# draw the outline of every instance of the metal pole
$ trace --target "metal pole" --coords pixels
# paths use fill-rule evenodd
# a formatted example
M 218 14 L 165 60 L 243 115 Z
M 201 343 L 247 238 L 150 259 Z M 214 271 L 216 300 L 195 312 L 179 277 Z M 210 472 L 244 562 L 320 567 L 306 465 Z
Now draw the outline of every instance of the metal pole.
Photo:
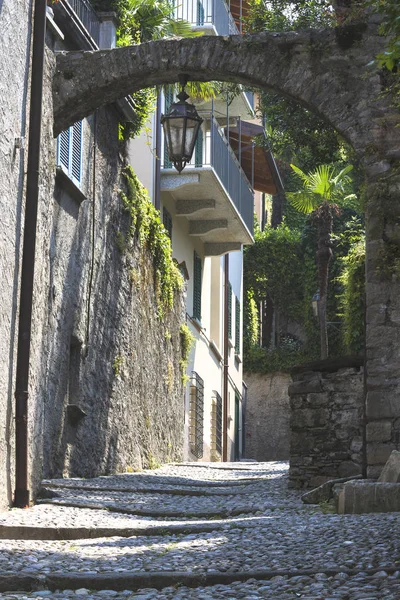
M 16 483 L 14 501 L 15 507 L 24 508 L 29 506 L 28 472 L 28 431 L 27 427 L 28 409 L 28 390 L 32 308 L 37 218 L 40 150 L 44 54 L 46 22 L 46 0 L 35 0 L 33 39 L 31 71 L 31 86 L 28 157 L 25 212 L 19 314 L 18 344 L 15 397 L 16 441 Z
M 224 338 L 223 375 L 223 454 L 222 458 L 223 462 L 227 462 L 228 450 L 228 387 L 229 365 L 229 346 L 228 323 L 228 305 L 229 283 L 229 254 L 225 254 L 224 259 L 224 325 L 223 334 Z

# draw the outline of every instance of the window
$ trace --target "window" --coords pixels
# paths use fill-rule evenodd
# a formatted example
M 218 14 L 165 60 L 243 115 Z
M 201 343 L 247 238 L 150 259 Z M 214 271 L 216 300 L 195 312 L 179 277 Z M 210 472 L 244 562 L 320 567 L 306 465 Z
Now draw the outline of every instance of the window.
M 240 303 L 237 297 L 236 296 L 235 317 L 235 353 L 240 355 Z
M 61 133 L 58 137 L 58 144 L 57 163 L 79 187 L 82 179 L 82 136 L 83 122 L 79 121 Z
M 193 317 L 201 322 L 201 303 L 202 281 L 202 260 L 200 256 L 194 251 L 194 264 L 193 287 L 194 285 L 193 294 Z
M 229 339 L 232 339 L 232 287 L 230 283 L 228 281 L 228 304 L 227 308 L 228 312 L 228 335 Z
M 193 370 L 190 382 L 190 419 L 189 423 L 190 439 L 190 449 L 193 455 L 197 458 L 201 458 L 203 455 L 204 403 L 204 380 Z
M 165 207 L 163 207 L 163 224 L 168 234 L 168 236 L 172 241 L 172 219 L 171 215 Z

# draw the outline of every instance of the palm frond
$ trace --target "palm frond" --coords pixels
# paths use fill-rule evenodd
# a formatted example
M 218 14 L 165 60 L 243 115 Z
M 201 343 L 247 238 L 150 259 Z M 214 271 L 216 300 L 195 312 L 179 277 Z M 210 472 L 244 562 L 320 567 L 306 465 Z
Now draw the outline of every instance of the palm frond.
M 296 192 L 287 192 L 286 195 L 289 201 L 294 208 L 299 212 L 304 214 L 308 214 L 314 211 L 317 207 L 320 201 L 316 195 L 311 194 L 304 190 Z

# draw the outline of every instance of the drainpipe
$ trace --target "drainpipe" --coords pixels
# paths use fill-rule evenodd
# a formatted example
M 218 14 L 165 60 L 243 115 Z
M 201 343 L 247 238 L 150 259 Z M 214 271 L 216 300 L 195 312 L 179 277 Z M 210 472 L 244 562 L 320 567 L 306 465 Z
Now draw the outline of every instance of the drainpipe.
M 42 101 L 44 56 L 46 21 L 46 0 L 35 0 L 31 73 L 31 87 L 27 175 L 26 186 L 26 197 L 20 295 L 17 364 L 16 368 L 15 407 L 16 431 L 16 461 L 15 465 L 16 479 L 14 506 L 21 508 L 29 507 L 28 472 L 28 431 L 27 427 L 28 407 L 28 390 L 32 307 L 37 214 L 38 202 Z
M 228 305 L 229 283 L 229 254 L 225 254 L 224 259 L 224 317 L 223 336 L 224 340 L 223 345 L 224 349 L 223 364 L 223 454 L 222 458 L 223 462 L 227 462 L 228 458 L 228 386 L 229 364 L 229 346 L 228 323 Z

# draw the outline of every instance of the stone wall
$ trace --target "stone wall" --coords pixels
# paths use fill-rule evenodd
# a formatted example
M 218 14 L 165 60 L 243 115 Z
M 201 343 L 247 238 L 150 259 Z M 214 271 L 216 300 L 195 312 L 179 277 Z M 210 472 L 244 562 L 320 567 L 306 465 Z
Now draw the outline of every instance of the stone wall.
M 290 410 L 289 403 L 288 388 L 291 378 L 289 374 L 285 373 L 257 374 L 253 373 L 245 373 L 244 379 L 248 387 L 245 420 L 245 457 L 260 461 L 285 460 L 289 459 L 289 416 Z
M 360 474 L 363 469 L 363 424 L 364 396 L 362 359 L 335 361 L 329 359 L 292 372 L 293 382 L 289 387 L 290 405 L 290 466 L 289 477 L 291 487 L 315 487 L 330 479 Z
M 60 173 L 56 175 L 56 141 L 53 137 L 52 84 L 55 57 L 49 48 L 46 53 L 43 109 L 42 144 L 32 329 L 28 415 L 29 441 L 29 487 L 33 498 L 42 477 L 90 476 L 155 466 L 160 462 L 181 460 L 183 450 L 183 390 L 179 361 L 181 357 L 179 327 L 184 318 L 183 295 L 177 295 L 174 309 L 160 321 L 157 315 L 152 256 L 136 242 L 124 245 L 129 229 L 129 216 L 123 209 L 119 191 L 125 185 L 120 172 L 125 164 L 124 146 L 118 140 L 119 115 L 114 107 L 103 108 L 84 121 L 83 178 L 80 192 Z M 7 45 L 0 44 L 0 58 L 7 66 L 9 91 L 4 88 L 5 78 L 0 78 L 1 122 L 5 136 L 0 137 L 0 153 L 7 159 L 0 169 L 0 197 L 2 216 L 0 242 L 1 293 L 0 351 L 0 509 L 11 504 L 14 487 L 13 456 L 14 440 L 13 423 L 18 293 L 21 255 L 21 230 L 23 222 L 23 189 L 27 150 L 14 152 L 14 136 L 21 136 L 21 116 L 24 112 L 28 85 L 26 78 L 29 11 L 28 3 L 5 0 L 0 15 L 2 21 L 6 20 L 14 34 Z M 12 5 L 14 13 L 7 12 Z

